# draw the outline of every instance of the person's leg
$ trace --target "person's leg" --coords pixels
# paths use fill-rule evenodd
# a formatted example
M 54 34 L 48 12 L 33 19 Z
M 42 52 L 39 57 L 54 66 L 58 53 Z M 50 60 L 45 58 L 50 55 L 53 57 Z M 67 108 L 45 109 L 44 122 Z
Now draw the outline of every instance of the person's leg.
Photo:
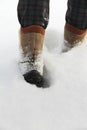
M 41 26 L 45 29 L 47 26 L 49 19 L 49 0 L 19 0 L 18 7 L 18 18 L 22 28 L 27 27 L 31 25 L 37 25 Z
M 65 42 L 69 44 L 66 44 L 72 47 L 78 43 L 80 42 L 84 42 L 83 41 L 87 33 L 87 0 L 68 0 L 68 8 L 66 14 L 66 21 L 64 34 Z
M 22 57 L 23 59 L 21 63 L 25 68 L 23 74 L 26 81 L 28 82 L 37 84 L 38 81 L 38 84 L 41 79 L 39 79 L 41 74 L 42 76 L 43 74 L 43 62 L 42 64 L 43 59 L 42 57 L 43 43 L 45 32 L 45 30 L 47 27 L 49 19 L 49 0 L 19 0 L 18 7 L 18 19 L 21 26 L 20 31 L 20 43 L 22 50 Z M 35 76 L 36 74 L 36 78 L 35 80 Z M 39 74 L 39 78 L 38 76 Z

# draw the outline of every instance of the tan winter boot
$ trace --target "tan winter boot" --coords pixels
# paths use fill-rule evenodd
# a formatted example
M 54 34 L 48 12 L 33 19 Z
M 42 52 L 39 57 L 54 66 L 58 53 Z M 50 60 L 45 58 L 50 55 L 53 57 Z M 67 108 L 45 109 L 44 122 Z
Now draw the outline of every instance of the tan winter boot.
M 21 54 L 21 58 L 22 58 L 20 62 L 21 70 L 25 80 L 30 83 L 35 84 L 39 87 L 41 87 L 43 78 L 42 76 L 43 74 L 43 53 L 42 55 L 43 51 L 43 43 L 45 30 L 42 27 L 33 25 L 32 26 L 24 28 L 21 28 L 20 33 L 20 38 Z
M 64 31 L 64 35 L 65 45 L 70 48 L 74 47 L 74 46 L 83 42 L 87 33 L 87 29 L 83 30 L 81 30 L 67 23 L 65 25 Z

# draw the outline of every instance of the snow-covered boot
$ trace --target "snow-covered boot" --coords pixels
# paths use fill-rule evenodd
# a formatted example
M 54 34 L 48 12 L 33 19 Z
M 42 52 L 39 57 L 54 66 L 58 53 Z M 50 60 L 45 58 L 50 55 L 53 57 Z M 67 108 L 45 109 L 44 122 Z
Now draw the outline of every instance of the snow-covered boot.
M 83 42 L 87 33 L 87 32 L 86 28 L 85 30 L 81 30 L 67 23 L 65 24 L 64 33 L 64 41 L 65 45 L 67 48 L 71 48 Z
M 45 30 L 42 27 L 33 25 L 32 26 L 24 28 L 21 28 L 20 33 L 20 38 L 21 54 L 21 60 L 20 62 L 21 70 L 25 80 L 30 83 L 32 84 L 36 84 L 38 87 L 42 87 L 43 85 L 43 46 L 44 34 Z

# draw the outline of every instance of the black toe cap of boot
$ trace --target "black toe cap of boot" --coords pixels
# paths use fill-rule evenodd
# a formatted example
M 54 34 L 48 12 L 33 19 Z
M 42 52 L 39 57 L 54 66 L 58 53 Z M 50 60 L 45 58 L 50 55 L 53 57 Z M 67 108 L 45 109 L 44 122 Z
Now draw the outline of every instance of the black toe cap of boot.
M 33 70 L 23 75 L 25 80 L 29 83 L 34 84 L 38 87 L 43 87 L 44 88 L 49 87 L 49 85 L 44 77 L 41 75 L 40 74 L 37 70 Z

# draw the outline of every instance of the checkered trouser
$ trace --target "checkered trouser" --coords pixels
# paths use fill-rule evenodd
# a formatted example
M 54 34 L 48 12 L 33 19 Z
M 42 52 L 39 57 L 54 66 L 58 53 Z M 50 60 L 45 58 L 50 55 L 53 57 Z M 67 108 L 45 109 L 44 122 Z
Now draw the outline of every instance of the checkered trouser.
M 22 27 L 26 27 L 32 25 L 39 25 L 45 28 L 47 27 L 49 19 L 49 0 L 19 0 L 17 11 L 18 11 L 18 19 Z
M 49 19 L 49 1 L 51 0 L 19 0 L 18 6 L 17 10 L 18 8 L 18 18 L 20 23 L 22 27 L 26 27 L 32 25 L 40 25 L 45 28 L 47 27 Z M 87 29 L 87 0 L 68 0 L 68 6 L 66 14 L 66 22 L 80 29 Z
M 68 8 L 66 14 L 66 19 L 67 23 L 68 23 L 78 28 L 84 30 L 82 29 L 87 29 L 87 0 L 68 0 Z

